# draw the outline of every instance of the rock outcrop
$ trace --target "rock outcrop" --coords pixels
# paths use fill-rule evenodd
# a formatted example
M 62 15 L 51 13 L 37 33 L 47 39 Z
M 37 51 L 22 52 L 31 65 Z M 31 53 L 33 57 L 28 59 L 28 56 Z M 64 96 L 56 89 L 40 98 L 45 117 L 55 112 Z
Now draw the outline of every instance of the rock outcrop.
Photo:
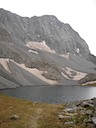
M 80 80 L 79 79 L 79 84 L 88 85 L 88 84 L 92 84 L 96 83 L 96 74 L 92 73 L 89 74 L 88 73 L 85 77 Z
M 94 98 L 92 99 L 80 101 L 77 101 L 73 103 L 66 104 L 66 108 L 62 111 L 60 113 L 59 111 L 58 118 L 63 121 L 61 122 L 64 122 L 64 126 L 69 127 L 73 127 L 78 126 L 76 127 L 80 126 L 78 127 L 83 127 L 83 126 L 87 128 L 95 128 L 96 126 L 96 108 L 95 110 L 96 106 L 96 98 Z
M 96 65 L 95 61 L 96 57 L 92 55 L 91 54 L 87 44 L 86 43 L 80 36 L 77 32 L 73 30 L 71 26 L 69 24 L 65 24 L 60 21 L 54 16 L 50 15 L 46 15 L 39 17 L 35 16 L 30 18 L 26 17 L 21 17 L 17 15 L 3 9 L 0 9 L 0 59 L 0 72 L 0 81 L 1 81 L 2 77 L 8 81 L 14 83 L 14 87 L 19 86 L 29 85 L 50 84 L 50 82 L 57 84 L 68 85 L 74 85 L 78 84 L 78 81 L 90 73 L 96 73 Z M 34 74 L 34 73 L 29 71 L 29 69 L 31 70 L 36 69 L 36 71 L 38 70 L 40 76 L 38 80 L 38 75 Z M 0 87 L 4 88 L 8 87 L 6 82 L 3 83 L 1 82 Z M 25 69 L 19 65 L 24 64 L 26 68 Z M 6 67 L 9 67 L 10 72 L 9 73 Z M 6 59 L 10 60 L 7 64 Z M 4 59 L 3 62 L 5 63 L 2 63 L 2 59 Z M 48 80 L 50 81 L 48 84 Z M 46 79 L 46 81 L 43 80 Z M 6 61 L 6 65 L 5 64 Z

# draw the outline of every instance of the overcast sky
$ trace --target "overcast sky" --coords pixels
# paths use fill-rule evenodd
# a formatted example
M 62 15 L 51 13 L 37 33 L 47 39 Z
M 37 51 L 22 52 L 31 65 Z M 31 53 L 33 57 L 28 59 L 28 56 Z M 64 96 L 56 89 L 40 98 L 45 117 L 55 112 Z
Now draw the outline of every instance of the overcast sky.
M 0 8 L 1 8 L 5 9 L 22 16 L 26 16 L 30 17 L 35 16 L 33 15 L 39 16 L 47 14 L 50 15 L 54 15 L 61 21 L 65 23 L 69 23 L 72 27 L 73 29 L 77 31 L 80 35 L 86 42 L 88 44 L 91 51 L 95 56 L 96 54 L 96 19 L 96 0 L 4 0 L 0 1 Z

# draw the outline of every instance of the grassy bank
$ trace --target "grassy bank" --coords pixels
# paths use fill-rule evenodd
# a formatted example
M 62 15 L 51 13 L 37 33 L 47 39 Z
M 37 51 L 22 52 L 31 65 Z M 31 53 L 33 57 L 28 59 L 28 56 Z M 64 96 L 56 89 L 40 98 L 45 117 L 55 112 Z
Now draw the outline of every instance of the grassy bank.
M 74 117 L 71 119 L 61 119 L 57 116 L 68 106 L 61 104 L 57 105 L 53 104 L 41 103 L 33 103 L 32 101 L 28 101 L 11 97 L 2 95 L 0 95 L 0 128 L 87 128 L 83 121 L 84 117 L 84 116 L 80 115 L 79 110 L 76 116 L 75 114 Z M 69 124 L 65 125 L 64 122 L 69 121 L 71 121 L 74 120 L 77 122 L 74 124 Z M 12 119 L 10 118 L 14 115 L 18 115 L 20 117 L 17 119 Z
M 96 83 L 91 84 L 93 83 L 90 84 L 89 82 L 88 85 L 86 82 L 85 84 L 81 84 L 81 86 L 92 86 L 96 87 Z

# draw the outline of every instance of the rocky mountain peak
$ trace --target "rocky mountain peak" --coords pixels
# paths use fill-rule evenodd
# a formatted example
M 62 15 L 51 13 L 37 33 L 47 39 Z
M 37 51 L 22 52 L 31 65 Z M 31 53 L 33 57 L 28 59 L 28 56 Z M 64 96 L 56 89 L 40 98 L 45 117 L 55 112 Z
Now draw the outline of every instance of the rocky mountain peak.
M 12 36 L 10 37 L 13 38 L 8 41 L 10 41 L 11 40 L 16 43 L 26 43 L 30 41 L 39 41 L 37 42 L 45 41 L 49 47 L 53 50 L 54 50 L 58 53 L 63 54 L 69 52 L 72 54 L 78 53 L 83 54 L 88 53 L 86 54 L 90 53 L 88 46 L 85 41 L 81 38 L 77 32 L 73 30 L 71 26 L 69 24 L 65 24 L 58 20 L 55 16 L 51 15 L 44 15 L 40 17 L 35 16 L 30 18 L 25 17 L 21 17 L 17 15 L 10 12 L 6 11 L 2 9 L 0 9 L 0 26 L 2 26 L 2 29 L 6 29 L 6 33 L 7 33 Z M 3 37 L 1 37 L 0 41 L 1 39 L 2 41 Z M 5 35 L 1 35 L 3 36 Z
M 38 85 L 53 84 L 74 85 L 78 84 L 78 81 L 82 79 L 88 74 L 92 73 L 96 74 L 96 57 L 91 55 L 88 45 L 86 43 L 74 29 L 68 24 L 66 24 L 58 20 L 55 16 L 51 15 L 35 16 L 30 18 L 26 17 L 22 17 L 16 14 L 10 12 L 3 9 L 0 9 L 0 81 L 2 85 L 2 87 L 0 84 L 0 88 L 5 88 L 10 87 L 10 84 L 14 85 L 14 87 L 17 87 L 21 85 Z

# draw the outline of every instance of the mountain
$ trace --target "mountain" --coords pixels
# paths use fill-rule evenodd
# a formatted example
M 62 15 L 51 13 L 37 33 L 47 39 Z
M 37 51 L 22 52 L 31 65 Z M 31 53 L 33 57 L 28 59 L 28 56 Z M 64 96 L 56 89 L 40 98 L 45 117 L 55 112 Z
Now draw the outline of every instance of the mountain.
M 62 85 L 77 85 L 80 80 L 85 77 L 86 77 L 86 75 L 91 73 L 95 74 L 96 72 L 96 56 L 92 55 L 87 44 L 86 43 L 75 30 L 73 30 L 71 26 L 69 24 L 65 24 L 57 19 L 55 16 L 51 15 L 46 15 L 39 17 L 35 16 L 30 18 L 26 17 L 22 17 L 16 14 L 10 12 L 3 9 L 0 9 L 0 88 L 4 89 L 5 88 L 13 88 L 21 86 L 36 85 L 51 85 L 55 84 Z

